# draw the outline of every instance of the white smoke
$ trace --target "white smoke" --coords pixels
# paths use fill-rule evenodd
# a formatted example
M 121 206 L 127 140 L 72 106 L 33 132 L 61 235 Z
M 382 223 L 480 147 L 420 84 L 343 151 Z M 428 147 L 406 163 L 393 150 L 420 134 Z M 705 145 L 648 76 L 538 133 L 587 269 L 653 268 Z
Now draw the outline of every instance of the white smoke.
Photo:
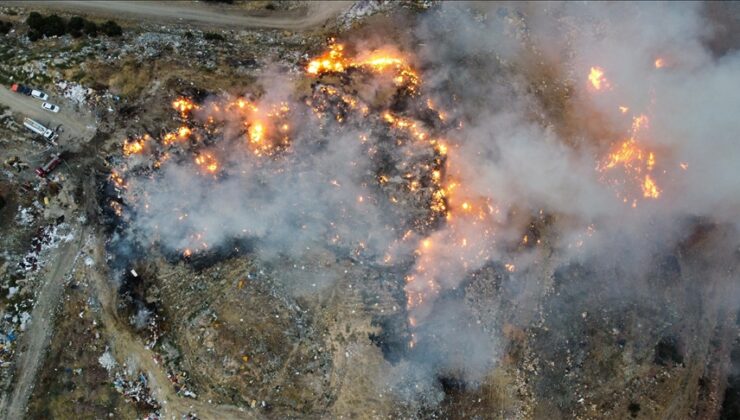
M 402 364 L 410 375 L 398 376 L 399 390 L 409 381 L 429 395 L 438 374 L 453 374 L 473 383 L 481 381 L 500 353 L 499 337 L 459 299 L 450 298 L 473 273 L 489 265 L 507 263 L 524 277 L 538 274 L 545 258 L 559 263 L 592 258 L 610 266 L 619 264 L 637 273 L 647 268 L 655 252 L 674 248 L 680 236 L 696 218 L 718 224 L 737 225 L 740 220 L 740 119 L 740 53 L 731 50 L 718 57 L 705 46 L 712 33 L 712 23 L 705 19 L 701 5 L 682 3 L 602 3 L 464 4 L 450 2 L 420 19 L 413 33 L 422 46 L 416 51 L 424 88 L 461 124 L 443 133 L 450 144 L 446 174 L 460 184 L 463 195 L 495 204 L 495 214 L 483 223 L 454 219 L 429 235 L 432 249 L 421 273 L 438 287 L 412 313 L 420 316 L 415 331 L 419 345 Z M 132 226 L 147 242 L 158 241 L 178 250 L 188 246 L 194 233 L 202 233 L 202 241 L 213 247 L 233 237 L 257 237 L 265 255 L 287 254 L 298 258 L 313 245 L 331 243 L 342 249 L 363 249 L 363 256 L 376 259 L 391 249 L 402 234 L 375 186 L 375 164 L 360 141 L 373 127 L 315 122 L 306 111 L 290 120 L 297 128 L 289 154 L 274 160 L 257 160 L 237 142 L 223 142 L 213 148 L 228 173 L 216 181 L 199 173 L 190 161 L 167 161 L 157 176 L 130 181 L 131 202 L 146 198 L 148 209 L 138 209 Z M 634 207 L 617 195 L 619 190 L 639 191 L 640 185 L 613 184 L 596 168 L 612 146 L 626 138 L 634 114 L 649 115 L 649 126 L 637 140 L 640 146 L 657 153 L 655 180 L 662 193 L 658 200 L 639 198 Z M 531 222 L 545 215 L 552 217 L 547 227 L 548 250 L 517 247 Z M 611 88 L 596 93 L 588 88 L 589 68 L 602 67 Z M 288 93 L 270 94 L 272 83 L 265 83 L 265 103 L 288 100 L 295 109 L 302 103 Z M 427 286 L 413 283 L 406 291 L 418 291 Z M 659 69 L 654 64 L 659 57 L 666 63 Z M 629 115 L 619 111 L 619 107 L 629 107 Z

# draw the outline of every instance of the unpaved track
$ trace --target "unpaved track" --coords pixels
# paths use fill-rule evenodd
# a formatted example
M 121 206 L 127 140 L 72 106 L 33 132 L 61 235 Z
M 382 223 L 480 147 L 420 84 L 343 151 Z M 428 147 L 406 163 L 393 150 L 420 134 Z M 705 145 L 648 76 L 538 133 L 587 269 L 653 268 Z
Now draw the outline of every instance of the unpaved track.
M 75 11 L 111 17 L 144 19 L 156 22 L 181 24 L 185 23 L 216 28 L 224 27 L 237 28 L 252 28 L 304 30 L 320 25 L 345 10 L 355 2 L 349 1 L 315 1 L 307 2 L 307 8 L 301 13 L 276 11 L 263 16 L 247 15 L 244 10 L 234 6 L 204 4 L 200 2 L 186 1 L 65 1 L 42 1 L 26 2 L 12 1 L 0 3 L 31 8 L 36 7 L 50 8 L 67 11 Z
M 53 330 L 55 313 L 61 301 L 63 295 L 65 275 L 71 270 L 77 254 L 80 249 L 84 235 L 84 229 L 74 231 L 77 236 L 75 240 L 60 244 L 56 254 L 57 258 L 48 271 L 46 278 L 42 281 L 35 305 L 31 313 L 31 322 L 28 329 L 20 336 L 20 348 L 25 349 L 17 357 L 17 379 L 9 401 L 3 399 L 0 403 L 0 413 L 4 419 L 20 419 L 24 417 L 26 406 L 36 381 L 37 371 L 44 360 L 44 356 L 51 339 Z
M 60 140 L 60 144 L 69 144 L 70 140 L 76 137 L 80 139 L 88 137 L 92 137 L 95 131 L 94 125 L 90 125 L 92 122 L 90 118 L 86 119 L 61 105 L 59 113 L 53 113 L 41 108 L 43 101 L 21 94 L 12 91 L 6 87 L 0 85 L 0 103 L 8 107 L 15 112 L 17 112 L 33 119 L 49 128 L 56 129 L 61 125 Z M 55 99 L 50 96 L 49 102 L 60 104 L 52 99 Z M 22 124 L 22 118 L 18 123 Z

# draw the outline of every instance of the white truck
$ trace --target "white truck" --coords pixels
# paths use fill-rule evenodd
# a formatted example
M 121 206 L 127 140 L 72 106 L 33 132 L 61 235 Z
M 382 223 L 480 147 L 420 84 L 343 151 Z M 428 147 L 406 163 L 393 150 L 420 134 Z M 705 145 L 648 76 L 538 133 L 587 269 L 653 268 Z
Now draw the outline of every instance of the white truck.
M 48 140 L 52 141 L 56 139 L 57 135 L 53 130 L 47 128 L 41 124 L 29 118 L 24 118 L 24 126 L 30 130 L 42 136 Z

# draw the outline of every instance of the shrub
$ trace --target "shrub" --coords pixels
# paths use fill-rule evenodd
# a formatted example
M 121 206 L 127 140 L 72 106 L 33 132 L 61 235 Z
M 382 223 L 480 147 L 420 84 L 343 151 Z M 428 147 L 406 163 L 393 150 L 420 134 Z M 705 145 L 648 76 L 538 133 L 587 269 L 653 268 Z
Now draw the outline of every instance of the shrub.
M 28 24 L 31 29 L 38 31 L 40 31 L 43 25 L 44 21 L 44 19 L 42 15 L 37 12 L 31 12 L 26 20 L 26 24 Z
M 207 32 L 208 33 L 204 33 L 204 38 L 205 40 L 214 41 L 224 41 L 225 37 L 222 35 L 217 33 Z
M 114 37 L 121 36 L 123 32 L 121 27 L 114 21 L 110 20 L 106 22 L 99 27 L 96 23 L 79 16 L 74 16 L 68 21 L 54 14 L 45 17 L 37 12 L 31 12 L 26 20 L 30 28 L 28 34 L 30 41 L 35 41 L 45 36 L 60 36 L 68 33 L 76 38 L 82 36 L 83 33 L 89 36 L 96 37 L 99 31 L 109 36 Z M 2 22 L 0 22 L 0 33 L 4 33 L 3 32 Z
M 114 21 L 110 20 L 102 24 L 100 28 L 103 33 L 109 36 L 113 37 L 122 36 L 122 28 Z
M 41 38 L 41 34 L 37 31 L 32 29 L 28 31 L 28 37 L 31 42 L 34 42 L 40 39 Z
M 93 37 L 97 36 L 98 30 L 98 28 L 95 22 L 89 21 L 85 21 L 84 25 L 83 30 L 85 34 Z
M 79 16 L 73 16 L 67 23 L 67 30 L 72 36 L 76 38 L 81 36 L 85 23 L 85 19 Z
M 12 27 L 12 23 L 4 21 L 0 21 L 0 34 L 7 34 L 10 30 Z
M 62 18 L 55 14 L 52 14 L 46 18 L 43 27 L 42 33 L 46 36 L 63 36 L 66 32 L 66 22 Z

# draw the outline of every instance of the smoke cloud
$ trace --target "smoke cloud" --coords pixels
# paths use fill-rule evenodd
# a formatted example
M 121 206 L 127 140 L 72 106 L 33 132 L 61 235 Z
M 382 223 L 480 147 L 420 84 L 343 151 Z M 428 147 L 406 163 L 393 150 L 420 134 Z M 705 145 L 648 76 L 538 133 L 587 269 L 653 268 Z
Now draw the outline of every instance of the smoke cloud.
M 392 81 L 397 74 L 365 72 L 361 78 L 343 70 L 332 83 L 318 78 L 306 98 L 293 91 L 279 91 L 273 86 L 295 84 L 271 73 L 261 82 L 267 94 L 252 103 L 259 109 L 247 117 L 222 105 L 237 98 L 214 98 L 193 112 L 195 123 L 207 126 L 210 117 L 220 128 L 203 141 L 189 143 L 218 160 L 218 170 L 208 174 L 186 154 L 173 152 L 154 175 L 130 176 L 125 201 L 132 207 L 131 226 L 140 242 L 162 244 L 174 251 L 217 246 L 235 238 L 257 238 L 257 250 L 267 259 L 281 254 L 297 258 L 314 246 L 328 246 L 341 254 L 376 262 L 414 261 L 405 281 L 412 341 L 393 384 L 403 396 L 439 401 L 438 375 L 453 375 L 474 385 L 496 364 L 503 343 L 499 332 L 460 293 L 475 273 L 492 266 L 528 285 L 536 283 L 547 270 L 574 262 L 592 261 L 607 270 L 619 266 L 639 279 L 656 254 L 672 250 L 696 221 L 737 227 L 740 217 L 740 121 L 740 54 L 731 48 L 719 56 L 706 46 L 715 34 L 699 3 L 602 3 L 466 4 L 450 1 L 418 18 L 413 30 L 420 91 L 410 95 Z M 252 124 L 283 103 L 289 108 L 278 124 L 287 123 L 290 143 L 257 153 L 249 141 Z M 413 141 L 412 131 L 388 124 L 387 111 L 415 122 L 428 135 L 424 142 Z M 588 77 L 594 67 L 603 72 L 598 90 Z M 523 293 L 521 304 L 536 303 L 541 293 Z M 438 192 L 443 190 L 444 210 L 432 210 Z M 374 56 L 363 45 L 357 56 L 369 61 Z M 431 98 L 435 106 L 420 110 L 421 98 Z M 441 181 L 435 183 L 434 162 L 440 163 Z M 737 235 L 731 234 L 727 247 L 737 247 Z M 398 56 L 412 46 L 399 46 L 391 55 Z M 444 139 L 446 151 L 428 140 Z M 430 111 L 445 110 L 438 118 L 427 117 Z M 268 127 L 269 136 L 281 127 Z

